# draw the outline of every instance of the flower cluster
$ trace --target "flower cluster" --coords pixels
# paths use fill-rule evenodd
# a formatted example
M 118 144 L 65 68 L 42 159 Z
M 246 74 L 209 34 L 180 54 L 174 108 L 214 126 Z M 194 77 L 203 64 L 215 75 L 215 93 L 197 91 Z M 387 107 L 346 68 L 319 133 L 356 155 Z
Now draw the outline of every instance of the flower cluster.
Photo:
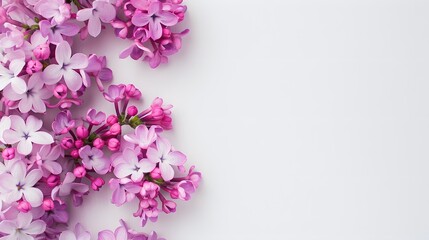
M 133 45 L 122 53 L 121 57 L 129 55 L 135 59 L 142 58 L 155 67 L 180 48 L 183 33 L 171 33 L 171 27 L 183 20 L 186 9 L 179 0 L 158 0 L 118 1 L 97 0 L 93 1 L 73 0 L 25 0 L 21 1 L 3 1 L 0 11 L 0 118 L 0 239 L 58 239 L 65 240 L 90 239 L 89 233 L 79 224 L 72 230 L 68 229 L 69 215 L 67 203 L 78 207 L 91 191 L 97 191 L 107 183 L 112 190 L 112 203 L 119 206 L 134 199 L 138 199 L 138 206 L 134 216 L 140 217 L 143 225 L 149 220 L 156 221 L 161 211 L 167 213 L 176 212 L 176 199 L 188 201 L 201 181 L 201 173 L 194 171 L 193 165 L 188 171 L 185 167 L 187 157 L 172 146 L 161 132 L 172 129 L 171 105 L 165 104 L 161 98 L 156 98 L 145 110 L 129 103 L 142 99 L 142 94 L 133 84 L 122 84 L 106 86 L 113 78 L 112 71 L 107 67 L 106 58 L 92 54 L 74 53 L 72 49 L 73 37 L 78 35 L 82 38 L 99 35 L 104 23 L 111 24 L 116 30 L 117 37 L 133 39 Z M 117 239 L 150 240 L 161 240 L 156 233 L 146 234 L 133 231 L 121 220 L 121 226 L 113 232 L 109 230 L 101 231 L 98 235 L 98 240 Z M 111 111 L 89 108 L 84 116 L 77 116 L 75 112 L 76 106 L 84 107 L 83 97 L 92 84 L 98 89 L 100 99 L 111 103 Z M 47 121 L 51 115 L 54 121 Z

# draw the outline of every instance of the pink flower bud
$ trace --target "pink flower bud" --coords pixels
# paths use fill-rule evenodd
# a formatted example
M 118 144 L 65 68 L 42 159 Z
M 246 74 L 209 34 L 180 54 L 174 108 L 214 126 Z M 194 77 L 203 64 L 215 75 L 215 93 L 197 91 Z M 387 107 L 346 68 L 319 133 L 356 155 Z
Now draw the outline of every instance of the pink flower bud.
M 180 4 L 184 1 L 182 0 L 173 0 L 171 1 L 175 4 Z
M 115 152 L 119 150 L 120 148 L 120 141 L 118 139 L 114 138 L 110 138 L 108 141 L 108 145 L 107 143 L 109 150 L 110 150 Z
M 178 199 L 179 197 L 179 193 L 177 189 L 172 189 L 170 192 L 170 197 L 173 199 Z
M 51 175 L 47 177 L 46 180 L 47 185 L 53 188 L 54 187 L 58 185 L 59 185 L 60 181 L 60 177 L 57 175 Z
M 4 159 L 5 160 L 10 160 L 14 158 L 15 156 L 15 149 L 13 148 L 7 148 L 2 151 L 2 156 Z
M 127 111 L 127 115 L 130 116 L 135 116 L 138 112 L 138 110 L 136 106 L 131 106 L 129 107 L 128 107 Z
M 95 191 L 99 191 L 99 190 L 105 183 L 103 179 L 99 177 L 97 177 L 97 178 L 93 180 L 91 184 L 91 188 Z
M 106 121 L 107 125 L 111 126 L 115 124 L 116 123 L 118 123 L 118 119 L 117 116 L 113 115 L 110 115 L 107 119 Z
M 73 172 L 74 174 L 77 178 L 81 178 L 85 176 L 87 172 L 86 173 L 86 169 L 82 166 L 79 166 L 75 168 Z
M 116 123 L 114 124 L 110 127 L 109 132 L 112 135 L 119 135 L 121 132 L 121 127 L 119 123 Z
M 96 138 L 93 143 L 93 145 L 95 148 L 102 149 L 104 147 L 105 143 L 101 138 Z
M 61 147 L 65 150 L 66 150 L 70 149 L 74 147 L 74 140 L 72 138 L 66 137 L 62 139 L 61 140 Z
M 29 212 L 32 208 L 29 202 L 28 202 L 24 200 L 23 200 L 19 202 L 17 207 L 19 211 L 25 213 Z
M 162 36 L 165 38 L 170 38 L 171 35 L 171 31 L 167 28 L 163 28 Z
M 49 44 L 47 43 L 45 43 L 38 46 L 34 49 L 33 48 L 33 53 L 36 59 L 39 60 L 44 60 L 48 59 L 51 53 L 50 51 Z
M 76 148 L 79 149 L 82 147 L 83 147 L 84 143 L 81 139 L 79 139 L 74 142 L 76 143 L 74 143 Z
M 66 96 L 67 94 L 68 89 L 66 85 L 64 84 L 58 84 L 55 88 L 53 92 L 55 97 L 59 99 L 60 99 Z
M 126 85 L 125 89 L 125 93 L 128 98 L 140 99 L 141 95 L 140 89 L 139 91 L 133 84 L 129 84 L 127 85 Z
M 83 126 L 78 126 L 76 130 L 77 137 L 78 136 L 80 139 L 84 139 L 88 137 L 89 136 L 89 132 L 88 129 Z
M 177 206 L 175 202 L 167 200 L 163 202 L 162 206 L 162 210 L 166 213 L 168 214 L 174 212 L 172 213 L 176 212 L 176 206 Z
M 26 72 L 31 75 L 32 74 L 38 72 L 42 70 L 43 66 L 41 62 L 37 60 L 29 60 L 27 63 L 26 68 Z
M 50 211 L 54 209 L 54 203 L 52 199 L 44 199 L 42 203 L 42 208 L 46 211 Z
M 150 174 L 151 178 L 152 178 L 156 180 L 162 179 L 161 172 L 159 168 L 157 166 L 156 168 L 152 170 Z
M 70 155 L 74 158 L 79 158 L 79 153 L 78 149 L 75 149 L 71 151 Z

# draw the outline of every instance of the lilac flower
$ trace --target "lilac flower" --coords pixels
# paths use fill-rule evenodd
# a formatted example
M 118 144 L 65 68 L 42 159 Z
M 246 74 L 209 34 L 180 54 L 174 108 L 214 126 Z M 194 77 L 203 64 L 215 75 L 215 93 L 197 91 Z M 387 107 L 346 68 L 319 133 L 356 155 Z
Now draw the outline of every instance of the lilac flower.
M 30 203 L 32 207 L 37 207 L 42 204 L 43 196 L 42 192 L 38 188 L 32 187 L 42 178 L 42 173 L 39 169 L 35 169 L 31 171 L 27 174 L 26 166 L 23 162 L 19 161 L 12 166 L 10 173 L 7 173 L 0 176 L 0 192 L 7 195 L 6 199 L 8 203 L 13 202 L 19 200 L 24 196 L 26 201 Z
M 71 9 L 70 4 L 66 4 L 64 0 L 41 0 L 35 5 L 35 9 L 39 14 L 48 19 L 51 19 L 58 24 L 61 24 L 68 19 L 70 19 L 71 15 Z
M 91 124 L 96 126 L 101 124 L 105 121 L 106 117 L 106 114 L 103 112 L 98 112 L 94 109 L 90 108 L 92 109 L 89 109 L 86 116 L 86 120 Z
M 3 94 L 8 100 L 17 101 L 19 102 L 18 106 L 19 110 L 23 113 L 27 113 L 31 110 L 37 113 L 44 113 L 46 110 L 46 106 L 43 100 L 49 99 L 54 94 L 50 90 L 44 87 L 44 84 L 41 78 L 41 73 L 34 73 L 30 78 L 28 82 L 28 88 L 26 92 L 19 94 L 12 90 L 9 86 L 4 89 Z
M 22 46 L 24 42 L 24 37 L 23 32 L 22 32 L 15 26 L 9 23 L 4 23 L 3 26 L 7 29 L 8 29 L 5 33 L 0 35 L 0 48 L 7 49 L 7 48 L 11 48 L 13 47 L 18 48 Z
M 162 3 L 158 2 L 152 2 L 149 7 L 148 13 L 141 12 L 137 12 L 132 18 L 132 23 L 137 26 L 144 26 L 149 24 L 149 31 L 152 39 L 156 40 L 162 37 L 162 25 L 167 26 L 172 26 L 178 23 L 179 18 L 174 14 L 170 12 L 162 10 Z
M 69 230 L 62 232 L 59 238 L 59 240 L 89 240 L 91 239 L 91 235 L 90 234 L 81 224 L 77 223 L 75 226 L 75 227 L 74 231 Z
M 10 117 L 6 116 L 3 116 L 0 120 L 0 141 L 1 143 L 5 143 L 5 140 L 3 139 L 3 135 L 6 130 L 9 129 L 10 129 L 11 125 L 11 121 Z
M 65 177 L 63 181 L 60 185 L 55 187 L 52 191 L 51 196 L 54 201 L 60 197 L 70 196 L 68 195 L 72 194 L 82 195 L 87 192 L 88 192 L 89 188 L 87 184 L 75 182 L 76 178 L 73 173 L 69 172 L 67 172 Z
M 151 161 L 155 163 L 159 163 L 159 167 L 161 171 L 162 178 L 166 181 L 170 181 L 174 176 L 174 170 L 172 166 L 181 166 L 187 161 L 186 156 L 182 153 L 178 151 L 172 151 L 172 147 L 170 143 L 165 138 L 158 137 L 156 144 L 156 148 L 150 146 L 147 151 L 147 158 Z
M 70 111 L 65 111 L 58 113 L 55 119 L 52 124 L 52 130 L 53 128 L 55 134 L 60 135 L 64 134 L 68 132 L 73 128 L 75 127 L 75 120 L 72 120 L 72 117 Z
M 107 101 L 112 102 L 118 102 L 125 98 L 125 86 L 123 85 L 110 85 L 108 88 L 107 92 L 104 92 L 103 95 Z
M 108 23 L 114 19 L 116 15 L 116 8 L 107 1 L 99 0 L 95 0 L 97 1 L 92 2 L 92 8 L 88 8 L 77 11 L 77 21 L 84 21 L 88 20 L 88 31 L 91 36 L 95 37 L 99 35 L 101 31 L 101 22 Z
M 61 147 L 60 145 L 56 145 L 52 148 L 51 145 L 43 145 L 37 153 L 36 158 L 36 163 L 43 173 L 43 176 L 47 177 L 51 174 L 58 175 L 61 173 L 62 169 L 61 165 L 57 162 L 57 161 L 61 154 Z
M 111 198 L 112 203 L 116 205 L 116 206 L 120 206 L 126 202 L 129 202 L 135 198 L 135 194 L 139 193 L 141 188 L 140 186 L 136 184 L 131 180 L 127 178 L 120 179 L 116 179 L 112 178 L 109 182 L 110 189 L 113 190 L 112 199 Z
M 96 147 L 92 148 L 88 145 L 83 147 L 79 150 L 79 156 L 81 157 L 82 161 L 83 164 L 86 169 L 94 169 L 96 173 L 101 174 L 103 174 L 102 175 L 107 173 L 110 167 L 110 162 L 108 158 L 104 157 L 104 153 L 99 149 L 95 148 Z
M 98 240 L 124 240 L 128 239 L 128 233 L 126 228 L 121 226 L 122 227 L 117 228 L 114 233 L 112 231 L 108 230 L 104 230 L 98 233 Z
M 157 233 L 153 231 L 148 237 L 147 240 L 167 240 L 164 238 L 158 238 L 158 237 Z
M 70 20 L 65 21 L 61 24 L 53 24 L 50 22 L 46 20 L 42 20 L 39 24 L 41 33 L 44 37 L 48 37 L 49 41 L 54 44 L 58 44 L 62 42 L 63 40 L 63 35 L 71 37 L 76 35 L 80 30 L 80 26 Z
M 155 126 L 151 126 L 149 130 L 146 125 L 139 125 L 134 131 L 134 133 L 125 135 L 124 138 L 126 141 L 139 145 L 139 147 L 143 149 L 147 149 L 151 144 L 155 142 L 157 138 L 157 135 L 156 130 L 160 127 Z
M 118 164 L 115 168 L 114 171 L 115 176 L 119 178 L 123 178 L 131 175 L 131 179 L 135 182 L 138 182 L 142 180 L 145 173 L 151 172 L 155 167 L 156 163 L 152 162 L 147 159 L 143 159 L 139 160 L 132 149 L 125 149 L 123 152 L 123 162 Z
M 72 56 L 71 48 L 68 42 L 64 41 L 57 45 L 55 53 L 55 57 L 58 64 L 52 64 L 47 67 L 44 71 L 44 75 L 45 83 L 51 85 L 57 83 L 63 77 L 69 89 L 73 91 L 76 91 L 80 89 L 82 85 L 82 77 L 74 70 L 82 69 L 86 68 L 88 64 L 88 60 L 87 56 L 81 53 L 77 53 Z
M 25 65 L 25 62 L 21 60 L 13 60 L 9 65 L 9 69 L 5 68 L 4 66 L 0 64 L 0 90 L 2 90 L 11 83 L 12 88 L 16 93 L 21 94 L 27 91 L 27 86 L 24 80 L 19 75 Z
M 177 190 L 179 199 L 185 200 L 186 201 L 190 200 L 191 196 L 191 194 L 195 192 L 196 188 L 192 181 L 186 180 L 179 182 L 175 187 Z
M 0 222 L 0 232 L 4 233 L 6 236 L 1 238 L 7 240 L 33 240 L 35 235 L 41 234 L 45 231 L 46 227 L 46 223 L 41 220 L 37 220 L 33 221 L 33 217 L 31 213 L 19 213 L 16 219 L 12 220 L 5 220 Z
M 43 122 L 35 117 L 31 115 L 27 118 L 25 122 L 21 117 L 14 115 L 10 116 L 12 122 L 11 129 L 5 131 L 3 135 L 4 140 L 9 144 L 13 144 L 18 143 L 17 148 L 18 152 L 24 155 L 31 153 L 32 149 L 32 143 L 41 144 L 49 144 L 53 143 L 53 139 L 51 135 L 45 132 L 39 130 L 41 129 Z

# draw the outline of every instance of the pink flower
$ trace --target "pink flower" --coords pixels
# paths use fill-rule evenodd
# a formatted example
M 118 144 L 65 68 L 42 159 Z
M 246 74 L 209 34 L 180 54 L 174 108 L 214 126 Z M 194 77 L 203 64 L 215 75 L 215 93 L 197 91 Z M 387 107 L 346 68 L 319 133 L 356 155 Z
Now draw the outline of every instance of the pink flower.
M 76 70 L 82 69 L 86 68 L 88 64 L 88 60 L 87 56 L 81 53 L 77 53 L 72 56 L 71 48 L 68 42 L 64 41 L 57 45 L 55 53 L 55 57 L 58 64 L 52 64 L 47 67 L 44 71 L 44 75 L 45 83 L 51 85 L 59 82 L 63 77 L 65 81 L 68 88 L 73 91 L 76 91 L 80 89 L 82 85 L 82 78 L 80 74 L 75 71 Z
M 93 147 L 95 148 L 92 148 L 88 145 L 83 147 L 79 150 L 79 156 L 81 157 L 83 165 L 84 165 L 86 169 L 94 169 L 96 173 L 101 174 L 106 174 L 108 171 L 110 167 L 110 162 L 105 156 L 104 158 L 104 154 L 100 149 Z
M 110 85 L 108 88 L 107 92 L 104 92 L 103 95 L 107 101 L 112 102 L 118 102 L 125 98 L 125 86 L 123 85 Z
M 195 192 L 196 189 L 192 181 L 185 180 L 180 182 L 175 186 L 176 190 L 177 188 L 179 200 L 180 199 L 187 201 L 190 200 L 191 196 L 191 194 Z
M 34 239 L 33 237 L 44 232 L 46 228 L 46 223 L 41 220 L 37 220 L 33 221 L 33 215 L 30 213 L 19 213 L 16 219 L 12 220 L 4 220 L 0 222 L 0 232 L 4 233 L 6 236 L 1 239 L 16 240 L 30 240 Z
M 84 193 L 88 192 L 89 188 L 87 184 L 75 182 L 76 178 L 73 173 L 69 172 L 67 172 L 65 177 L 62 183 L 54 188 L 51 193 L 51 196 L 53 200 L 55 200 L 59 197 L 69 196 L 71 193 L 79 195 L 83 195 Z
M 62 153 L 60 145 L 56 145 L 52 148 L 51 145 L 43 145 L 37 153 L 36 158 L 36 163 L 40 170 L 41 169 L 44 174 L 42 174 L 46 177 L 50 175 L 51 174 L 58 175 L 61 173 L 62 169 L 61 165 L 57 162 Z
M 45 132 L 39 130 L 41 129 L 43 122 L 35 117 L 31 115 L 27 118 L 25 122 L 20 116 L 14 115 L 10 116 L 11 120 L 11 129 L 5 131 L 3 135 L 5 141 L 9 144 L 13 144 L 18 143 L 17 148 L 18 152 L 24 155 L 30 154 L 32 150 L 32 143 L 41 144 L 50 144 L 54 142 L 54 141 L 51 135 Z
M 70 20 L 65 21 L 61 24 L 56 24 L 46 20 L 42 20 L 39 24 L 40 28 L 40 31 L 44 37 L 48 37 L 49 41 L 54 44 L 58 44 L 63 41 L 63 35 L 71 37 L 76 35 L 80 30 L 80 26 Z
M 112 231 L 108 230 L 104 230 L 98 233 L 98 240 L 124 240 L 128 239 L 128 233 L 126 228 L 124 227 L 120 227 L 116 229 L 114 233 Z
M 170 12 L 162 10 L 162 3 L 158 2 L 154 2 L 149 5 L 148 13 L 138 12 L 132 17 L 132 23 L 137 26 L 144 26 L 149 24 L 149 31 L 151 35 L 152 39 L 156 40 L 162 37 L 162 25 L 167 26 L 172 26 L 178 23 L 179 18 L 174 14 Z
M 7 173 L 0 175 L 0 192 L 7 195 L 6 201 L 10 203 L 19 200 L 24 196 L 26 201 L 29 202 L 32 207 L 37 207 L 41 205 L 43 199 L 43 195 L 40 189 L 33 187 L 42 177 L 42 172 L 38 169 L 33 170 L 27 174 L 26 166 L 23 162 L 19 161 L 12 166 L 10 173 Z
M 73 128 L 75 127 L 75 122 L 72 118 L 70 111 L 64 111 L 66 112 L 62 112 L 58 113 L 55 119 L 52 124 L 52 129 L 54 130 L 55 134 L 64 134 L 68 132 Z
M 13 101 L 19 101 L 18 108 L 22 113 L 26 113 L 31 110 L 37 113 L 43 113 L 47 110 L 44 101 L 52 97 L 53 93 L 48 89 L 44 87 L 44 84 L 41 78 L 41 73 L 36 73 L 31 76 L 28 82 L 28 88 L 25 93 L 19 94 L 14 91 L 9 87 L 6 87 L 3 93 L 6 98 Z
M 101 22 L 108 23 L 114 19 L 116 15 L 116 8 L 107 1 L 99 0 L 95 0 L 97 1 L 92 2 L 92 8 L 88 8 L 77 11 L 77 21 L 84 21 L 88 20 L 88 32 L 91 36 L 95 37 L 99 35 L 101 31 Z
M 106 118 L 106 114 L 103 112 L 98 112 L 94 109 L 90 108 L 92 109 L 89 109 L 86 116 L 86 120 L 91 124 L 94 125 L 98 125 L 102 124 L 105 120 Z
M 156 132 L 159 127 L 155 126 L 150 127 L 150 129 L 146 128 L 148 127 L 144 125 L 139 125 L 134 131 L 134 133 L 125 135 L 124 138 L 126 141 L 139 145 L 139 147 L 143 149 L 147 149 L 151 144 L 155 142 L 157 138 L 157 134 Z
M 58 24 L 61 24 L 68 19 L 70 19 L 71 15 L 71 8 L 70 4 L 66 4 L 64 0 L 42 0 L 37 3 L 34 10 L 44 17 L 48 19 L 51 19 Z
M 128 202 L 134 199 L 136 194 L 140 192 L 141 187 L 133 182 L 133 181 L 127 178 L 120 179 L 116 179 L 112 178 L 109 182 L 110 189 L 113 190 L 112 199 L 111 198 L 112 203 L 116 205 L 116 206 L 120 206 L 126 202 Z
M 26 63 L 22 60 L 13 60 L 9 65 L 9 69 L 5 68 L 1 63 L 0 66 L 0 90 L 2 90 L 11 83 L 12 90 L 19 94 L 24 94 L 27 90 L 27 86 L 24 80 L 19 75 Z
M 75 225 L 75 227 L 74 231 L 68 230 L 67 231 L 63 231 L 59 237 L 59 240 L 88 240 L 92 239 L 90 233 L 79 223 Z
M 123 151 L 122 158 L 123 161 L 120 162 L 115 166 L 114 171 L 115 176 L 119 178 L 124 178 L 131 175 L 131 179 L 135 182 L 138 182 L 142 180 L 145 173 L 151 172 L 155 168 L 156 164 L 152 162 L 147 159 L 138 159 L 134 151 L 134 150 L 128 148 Z
M 150 146 L 147 151 L 147 158 L 154 163 L 159 163 L 159 167 L 161 171 L 162 178 L 166 181 L 170 181 L 174 176 L 174 170 L 172 166 L 181 166 L 187 161 L 186 156 L 182 153 L 178 151 L 172 151 L 172 147 L 168 140 L 160 137 L 157 138 L 156 144 L 156 148 Z

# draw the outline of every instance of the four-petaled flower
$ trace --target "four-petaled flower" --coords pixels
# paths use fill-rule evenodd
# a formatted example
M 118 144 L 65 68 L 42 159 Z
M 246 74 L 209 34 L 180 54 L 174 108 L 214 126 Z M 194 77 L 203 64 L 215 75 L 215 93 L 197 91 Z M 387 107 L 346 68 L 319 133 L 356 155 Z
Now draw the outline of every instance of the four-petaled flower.
M 46 229 L 46 223 L 41 220 L 37 220 L 33 221 L 33 215 L 30 213 L 19 213 L 16 218 L 17 219 L 11 220 L 4 220 L 0 222 L 0 232 L 5 234 L 7 236 L 0 238 L 6 240 L 33 240 L 35 236 L 43 233 Z
M 93 8 L 88 8 L 77 11 L 77 21 L 84 21 L 88 20 L 88 32 L 91 36 L 95 37 L 99 35 L 101 31 L 101 22 L 108 23 L 114 19 L 116 15 L 116 10 L 114 6 L 109 3 L 109 1 L 97 0 L 92 3 Z
M 25 63 L 23 60 L 17 59 L 12 61 L 11 61 L 9 65 L 9 69 L 5 68 L 1 63 L 0 66 L 0 90 L 2 90 L 7 86 L 10 84 L 12 88 L 12 90 L 19 94 L 24 94 L 27 90 L 27 86 L 24 80 L 19 75 L 24 67 Z
M 149 130 L 146 125 L 140 125 L 135 129 L 134 133 L 128 134 L 124 136 L 124 139 L 129 142 L 132 143 L 139 145 L 139 147 L 143 149 L 147 149 L 150 145 L 156 141 L 157 137 L 157 130 L 162 130 L 162 129 L 156 126 L 151 126 Z
M 131 175 L 131 181 L 138 182 L 142 180 L 145 173 L 151 172 L 157 164 L 147 159 L 141 159 L 139 160 L 135 153 L 132 149 L 127 148 L 123 152 L 123 161 L 114 167 L 114 174 L 119 178 L 124 178 Z
M 103 152 L 99 149 L 94 147 L 92 149 L 89 145 L 82 147 L 79 151 L 79 156 L 81 157 L 82 161 L 83 164 L 86 169 L 94 169 L 96 173 L 101 174 L 106 174 L 108 171 L 110 167 L 110 163 L 109 159 L 105 157 Z

